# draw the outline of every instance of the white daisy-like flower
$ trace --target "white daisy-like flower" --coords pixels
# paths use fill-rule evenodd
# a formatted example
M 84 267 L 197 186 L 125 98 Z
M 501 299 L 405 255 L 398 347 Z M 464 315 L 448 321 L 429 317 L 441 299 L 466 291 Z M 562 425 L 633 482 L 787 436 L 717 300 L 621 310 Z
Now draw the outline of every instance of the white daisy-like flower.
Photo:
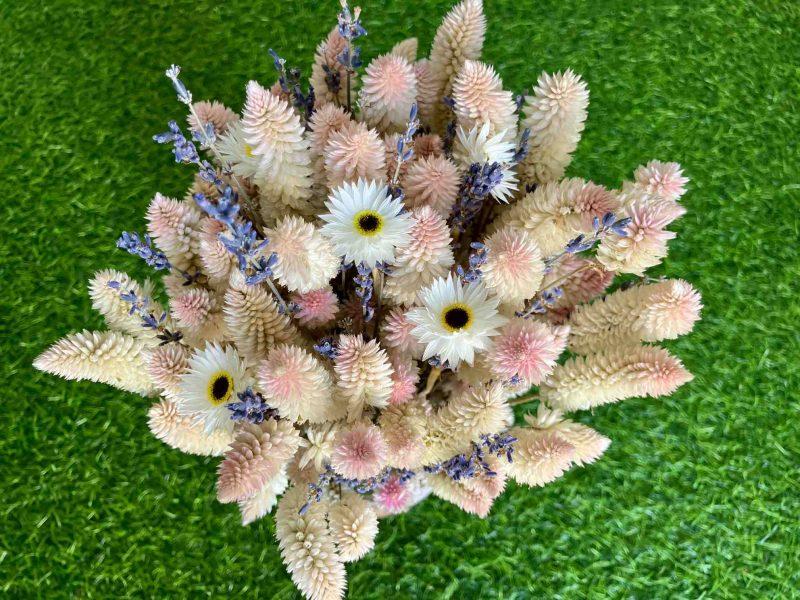
M 253 154 L 254 148 L 246 143 L 240 121 L 230 126 L 225 134 L 218 137 L 216 146 L 224 162 L 228 164 L 235 175 L 248 179 L 256 178 L 263 169 L 262 164 L 263 157 Z
M 490 123 L 486 122 L 481 126 L 476 125 L 468 131 L 459 125 L 457 132 L 457 137 L 453 149 L 453 157 L 462 168 L 469 168 L 471 164 L 500 163 L 502 170 L 502 180 L 494 187 L 490 193 L 497 201 L 506 202 L 518 188 L 518 182 L 516 174 L 512 168 L 512 162 L 516 149 L 514 143 L 504 140 L 506 130 L 498 132 L 494 135 L 490 135 Z
M 373 268 L 378 262 L 393 262 L 395 258 L 395 249 L 407 246 L 410 241 L 409 233 L 413 223 L 411 215 L 405 211 L 401 199 L 394 199 L 389 195 L 387 186 L 374 181 L 367 182 L 361 178 L 355 183 L 345 183 L 333 190 L 326 205 L 329 212 L 319 217 L 327 223 L 320 230 L 334 244 L 336 252 L 344 258 L 345 262 L 364 263 Z
M 232 431 L 234 423 L 226 404 L 237 400 L 237 394 L 246 390 L 248 380 L 245 368 L 236 351 L 229 347 L 224 349 L 217 344 L 206 344 L 205 350 L 196 350 L 189 359 L 188 372 L 181 376 L 177 398 L 179 414 L 192 417 L 195 422 L 203 424 L 206 432 L 221 430 Z
M 463 285 L 449 273 L 447 279 L 439 278 L 419 293 L 422 306 L 413 308 L 407 312 L 406 318 L 416 325 L 411 331 L 412 335 L 426 345 L 423 355 L 423 361 L 435 355 L 455 369 L 461 360 L 473 365 L 475 351 L 485 350 L 489 347 L 490 340 L 507 321 L 506 317 L 499 314 L 497 308 L 500 301 L 495 297 L 489 295 L 485 287 L 479 282 Z

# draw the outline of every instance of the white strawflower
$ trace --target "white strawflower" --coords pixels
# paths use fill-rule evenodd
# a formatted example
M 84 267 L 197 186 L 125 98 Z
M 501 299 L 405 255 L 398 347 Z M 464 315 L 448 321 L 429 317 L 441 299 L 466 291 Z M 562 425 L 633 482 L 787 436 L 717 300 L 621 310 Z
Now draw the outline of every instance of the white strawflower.
M 181 376 L 180 390 L 176 399 L 180 415 L 192 416 L 197 422 L 203 423 L 207 432 L 218 430 L 232 430 L 234 423 L 226 404 L 237 400 L 236 394 L 244 391 L 247 386 L 247 375 L 244 366 L 233 348 L 224 349 L 216 344 L 206 344 L 205 350 L 196 350 L 189 360 L 189 372 Z
M 479 282 L 463 285 L 450 274 L 447 279 L 439 278 L 421 292 L 420 296 L 423 306 L 413 308 L 407 312 L 407 318 L 416 325 L 411 333 L 422 343 L 426 345 L 422 360 L 437 356 L 454 368 L 463 360 L 471 365 L 474 360 L 475 351 L 488 349 L 490 338 L 498 334 L 498 329 L 508 320 L 497 312 L 499 302 L 496 297 L 489 297 L 486 288 Z
M 391 198 L 385 185 L 360 179 L 355 183 L 346 183 L 334 190 L 326 203 L 328 212 L 319 217 L 327 223 L 322 227 L 322 233 L 328 237 L 334 245 L 337 253 L 344 257 L 345 262 L 364 263 L 372 267 L 381 262 L 393 262 L 395 258 L 395 248 L 407 246 L 410 240 L 409 234 L 412 224 L 412 216 L 404 211 L 402 200 Z
M 457 130 L 457 136 L 453 149 L 453 157 L 462 169 L 468 169 L 472 164 L 499 163 L 502 168 L 502 180 L 491 190 L 490 195 L 501 202 L 507 202 L 517 188 L 517 177 L 511 166 L 516 146 L 511 142 L 505 141 L 506 135 L 506 130 L 491 134 L 491 123 L 487 122 L 482 125 L 477 125 L 467 130 L 460 126 Z
M 229 165 L 234 174 L 242 178 L 253 179 L 257 177 L 261 171 L 266 170 L 266 165 L 262 165 L 263 157 L 254 154 L 254 147 L 246 142 L 242 128 L 242 123 L 237 121 L 228 130 L 225 134 L 218 137 L 216 147 L 225 163 Z

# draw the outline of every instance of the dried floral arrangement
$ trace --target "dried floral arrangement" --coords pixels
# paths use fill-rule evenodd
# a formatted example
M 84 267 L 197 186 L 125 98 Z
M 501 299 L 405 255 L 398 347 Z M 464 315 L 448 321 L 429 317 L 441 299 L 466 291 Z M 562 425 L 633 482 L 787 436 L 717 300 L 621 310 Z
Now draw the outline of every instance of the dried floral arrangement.
M 674 234 L 666 227 L 685 212 L 679 201 L 688 182 L 677 163 L 648 162 L 616 191 L 580 178 L 562 178 L 584 127 L 588 101 L 587 85 L 572 71 L 541 76 L 529 96 L 514 96 L 480 57 L 486 26 L 481 0 L 464 0 L 449 12 L 437 32 L 428 58 L 417 59 L 417 39 L 403 41 L 362 68 L 357 40 L 366 34 L 359 13 L 343 2 L 336 26 L 317 48 L 308 84 L 272 50 L 278 80 L 268 88 L 250 80 L 241 116 L 218 102 L 195 102 L 174 65 L 166 73 L 188 113 L 189 137 L 175 121 L 154 141 L 171 145 L 176 162 L 193 166 L 198 173 L 184 200 L 156 194 L 147 211 L 147 235 L 124 232 L 117 245 L 164 274 L 168 308 L 154 299 L 154 286 L 114 270 L 98 271 L 89 284 L 93 306 L 104 316 L 109 330 L 78 332 L 57 342 L 34 362 L 37 368 L 70 379 L 99 381 L 158 400 L 149 408 L 149 427 L 159 440 L 186 453 L 221 457 L 216 494 L 221 503 L 237 503 L 245 526 L 275 508 L 276 534 L 288 572 L 307 599 L 341 598 L 346 587 L 345 563 L 359 559 L 373 547 L 380 517 L 404 512 L 431 494 L 484 518 L 509 479 L 539 487 L 603 455 L 611 440 L 564 415 L 637 396 L 664 397 L 692 378 L 679 359 L 654 343 L 687 334 L 699 318 L 701 303 L 698 292 L 684 280 L 649 278 L 645 270 L 660 263 Z M 516 425 L 514 405 L 530 405 Z

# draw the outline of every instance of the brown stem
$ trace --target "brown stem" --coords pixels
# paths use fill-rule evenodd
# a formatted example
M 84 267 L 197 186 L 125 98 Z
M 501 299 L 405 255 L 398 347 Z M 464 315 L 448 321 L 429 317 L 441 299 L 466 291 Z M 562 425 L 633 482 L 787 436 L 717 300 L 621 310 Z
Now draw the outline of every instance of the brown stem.
M 509 406 L 515 406 L 525 404 L 530 402 L 538 398 L 538 390 L 536 391 L 530 391 L 523 395 L 508 402 Z

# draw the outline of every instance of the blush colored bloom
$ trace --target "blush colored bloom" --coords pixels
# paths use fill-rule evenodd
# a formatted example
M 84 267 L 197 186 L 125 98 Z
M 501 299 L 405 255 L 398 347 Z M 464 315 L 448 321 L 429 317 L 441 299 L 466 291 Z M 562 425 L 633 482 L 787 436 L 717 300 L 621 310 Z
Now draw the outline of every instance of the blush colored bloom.
M 337 473 L 347 478 L 362 479 L 378 475 L 386 463 L 386 444 L 378 427 L 370 424 L 358 424 L 349 429 L 343 430 L 336 435 L 334 443 L 334 449 L 331 459 L 331 465 Z

